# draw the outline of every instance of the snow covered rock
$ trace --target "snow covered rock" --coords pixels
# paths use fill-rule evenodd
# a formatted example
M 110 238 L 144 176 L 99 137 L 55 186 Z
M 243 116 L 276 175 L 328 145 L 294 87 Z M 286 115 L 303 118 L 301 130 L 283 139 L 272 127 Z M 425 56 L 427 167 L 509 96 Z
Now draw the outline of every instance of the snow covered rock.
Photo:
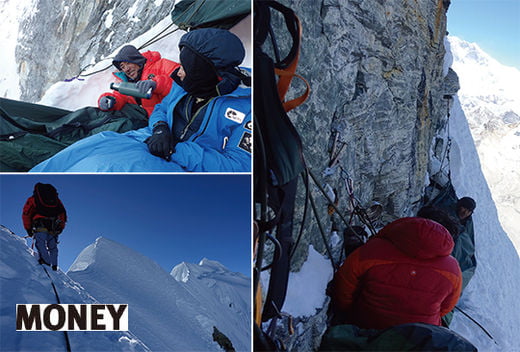
M 172 269 L 171 274 L 181 285 L 204 305 L 214 306 L 214 313 L 211 317 L 216 327 L 230 339 L 237 350 L 248 350 L 250 345 L 251 307 L 250 301 L 251 293 L 251 279 L 241 274 L 232 272 L 218 262 L 204 258 L 198 265 L 183 262 Z
M 85 66 L 94 63 L 107 56 L 119 47 L 144 33 L 168 15 L 173 7 L 173 2 L 160 0 L 152 1 L 128 1 L 120 0 L 98 1 L 54 1 L 30 0 L 21 21 L 16 57 L 20 74 L 21 100 L 35 103 L 52 83 L 73 77 Z

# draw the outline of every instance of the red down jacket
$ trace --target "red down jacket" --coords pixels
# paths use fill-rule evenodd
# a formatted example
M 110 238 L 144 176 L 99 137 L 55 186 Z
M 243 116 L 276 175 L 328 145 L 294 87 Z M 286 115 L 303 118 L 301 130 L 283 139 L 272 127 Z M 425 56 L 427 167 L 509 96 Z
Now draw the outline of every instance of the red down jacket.
M 403 218 L 390 223 L 364 245 L 351 254 L 336 273 L 334 282 L 333 301 L 336 310 L 345 323 L 354 324 L 362 328 L 370 328 L 381 329 L 401 324 L 419 322 L 437 325 L 441 325 L 441 318 L 453 309 L 459 298 L 461 291 L 462 276 L 458 263 L 450 254 L 454 245 L 451 235 L 443 226 L 431 220 L 420 218 Z
M 157 84 L 150 99 L 141 99 L 141 105 L 147 112 L 149 117 L 150 116 L 156 104 L 161 102 L 164 97 L 170 92 L 173 80 L 170 76 L 172 72 L 178 68 L 180 64 L 170 60 L 162 58 L 159 52 L 153 51 L 148 51 L 141 54 L 147 59 L 141 75 L 141 80 L 145 80 L 150 79 L 154 80 Z M 112 96 L 116 98 L 116 104 L 109 110 L 121 110 L 125 104 L 138 104 L 134 97 L 124 95 L 116 91 L 114 91 L 109 93 L 108 92 L 101 95 L 98 100 L 98 105 L 100 99 L 105 96 Z M 113 72 L 117 82 L 123 81 L 118 74 L 125 75 L 121 72 Z
M 32 229 L 34 221 L 38 219 L 45 219 L 46 217 L 38 212 L 36 202 L 33 195 L 27 199 L 27 200 L 23 208 L 22 219 L 24 227 L 28 233 Z M 67 216 L 66 211 L 62 211 L 57 217 L 60 221 L 59 232 L 63 231 L 64 228 L 67 221 Z M 61 207 L 63 207 L 63 205 L 60 200 Z

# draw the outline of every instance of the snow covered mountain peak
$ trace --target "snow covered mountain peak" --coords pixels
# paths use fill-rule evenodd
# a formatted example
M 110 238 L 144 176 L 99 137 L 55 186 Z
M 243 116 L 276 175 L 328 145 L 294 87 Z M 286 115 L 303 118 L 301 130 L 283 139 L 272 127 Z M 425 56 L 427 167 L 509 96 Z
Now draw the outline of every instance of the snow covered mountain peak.
M 217 261 L 206 259 L 208 258 L 204 258 L 199 262 L 199 266 L 218 271 L 227 271 L 227 268 Z
M 190 274 L 190 270 L 187 264 L 188 263 L 182 262 L 183 263 L 179 264 L 172 269 L 171 274 L 177 281 L 186 283 L 189 279 Z
M 503 65 L 486 53 L 476 43 L 469 43 L 459 38 L 453 36 L 449 36 L 450 47 L 453 58 L 453 67 L 463 82 L 461 82 L 461 89 L 458 95 L 478 97 L 482 100 L 492 105 L 499 112 L 505 112 L 509 110 L 516 111 L 520 110 L 520 97 L 518 93 L 520 81 L 520 70 Z
M 211 277 L 212 284 L 208 285 L 203 272 L 218 272 L 224 278 L 234 274 L 218 262 L 206 261 L 212 265 L 201 266 L 184 262 L 176 266 L 170 275 L 151 259 L 119 243 L 101 237 L 83 250 L 70 268 L 68 275 L 79 283 L 100 302 L 123 302 L 129 305 L 130 328 L 151 350 L 197 350 L 219 350 L 218 344 L 211 338 L 215 326 L 232 341 L 235 348 L 243 350 L 248 348 L 250 339 L 249 326 L 244 318 L 250 315 L 250 301 L 236 298 L 244 296 L 244 287 L 250 288 L 249 280 L 232 282 L 228 280 L 224 281 L 215 275 Z M 229 307 L 229 303 L 223 296 L 235 303 L 234 310 Z M 193 286 L 201 289 L 192 290 Z
M 457 72 L 461 87 L 458 93 L 461 105 L 470 127 L 472 136 L 476 145 L 484 174 L 493 193 L 501 223 L 515 246 L 520 253 L 520 229 L 516 220 L 520 214 L 520 152 L 520 94 L 518 94 L 520 82 L 520 70 L 503 65 L 486 53 L 474 43 L 468 43 L 456 37 L 448 37 L 453 58 L 452 68 Z

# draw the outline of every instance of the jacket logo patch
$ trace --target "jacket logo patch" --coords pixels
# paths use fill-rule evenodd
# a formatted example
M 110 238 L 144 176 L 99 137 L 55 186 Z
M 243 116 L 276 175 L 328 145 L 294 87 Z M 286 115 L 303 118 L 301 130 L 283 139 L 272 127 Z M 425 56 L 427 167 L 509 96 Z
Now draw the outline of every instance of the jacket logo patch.
M 225 112 L 225 116 L 226 118 L 231 120 L 240 124 L 242 123 L 245 117 L 245 114 L 239 111 L 228 107 Z
M 238 147 L 244 150 L 249 153 L 252 153 L 252 134 L 248 132 L 244 132 L 240 140 Z
M 252 131 L 252 121 L 248 121 L 245 125 L 244 127 L 250 131 Z

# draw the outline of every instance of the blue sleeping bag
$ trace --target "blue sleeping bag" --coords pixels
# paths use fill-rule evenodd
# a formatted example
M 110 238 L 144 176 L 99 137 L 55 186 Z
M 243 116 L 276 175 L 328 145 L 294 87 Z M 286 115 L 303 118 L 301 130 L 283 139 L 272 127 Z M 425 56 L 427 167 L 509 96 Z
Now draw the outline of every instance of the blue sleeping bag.
M 251 119 L 251 89 L 241 85 L 232 93 L 214 98 L 209 104 L 199 130 L 188 139 L 176 145 L 176 151 L 172 156 L 171 161 L 167 161 L 151 154 L 144 140 L 151 136 L 153 124 L 160 120 L 166 121 L 171 128 L 173 124 L 173 108 L 186 93 L 180 86 L 174 83 L 170 92 L 155 108 L 150 118 L 148 127 L 122 134 L 111 132 L 103 132 L 79 141 L 32 168 L 29 172 L 249 172 L 251 168 L 251 138 L 252 134 Z

